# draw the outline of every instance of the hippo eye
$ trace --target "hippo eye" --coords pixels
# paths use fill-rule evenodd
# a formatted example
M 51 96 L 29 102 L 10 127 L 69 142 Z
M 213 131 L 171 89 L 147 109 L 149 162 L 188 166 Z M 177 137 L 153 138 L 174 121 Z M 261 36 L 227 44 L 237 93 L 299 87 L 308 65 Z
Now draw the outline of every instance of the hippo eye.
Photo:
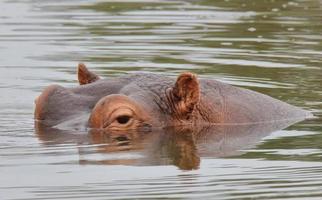
M 131 117 L 126 115 L 123 115 L 116 118 L 116 119 L 119 124 L 124 124 L 128 123 Z

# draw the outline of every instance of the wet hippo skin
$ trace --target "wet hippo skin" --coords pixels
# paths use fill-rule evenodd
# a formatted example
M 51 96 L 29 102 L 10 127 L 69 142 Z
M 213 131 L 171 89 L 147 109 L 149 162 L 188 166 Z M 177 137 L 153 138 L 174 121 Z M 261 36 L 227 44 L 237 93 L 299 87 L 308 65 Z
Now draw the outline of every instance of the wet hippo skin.
M 57 85 L 52 85 L 46 88 L 36 100 L 35 114 L 35 120 L 40 123 L 61 129 L 87 127 L 108 130 L 145 130 L 156 127 L 208 125 L 213 124 L 250 124 L 295 119 L 303 119 L 312 115 L 309 112 L 265 95 L 246 89 L 236 87 L 214 80 L 197 78 L 197 75 L 188 72 L 180 74 L 177 78 L 168 77 L 159 74 L 143 73 L 131 74 L 103 79 L 86 68 L 84 64 L 78 64 L 78 78 L 80 85 L 73 88 L 67 88 Z

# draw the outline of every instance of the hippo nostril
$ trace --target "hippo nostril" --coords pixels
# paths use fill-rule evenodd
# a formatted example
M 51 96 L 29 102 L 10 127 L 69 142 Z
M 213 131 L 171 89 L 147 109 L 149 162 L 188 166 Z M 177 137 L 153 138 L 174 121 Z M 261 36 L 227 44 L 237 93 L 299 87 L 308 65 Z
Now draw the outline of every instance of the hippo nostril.
M 61 116 L 58 112 L 58 105 L 58 100 L 66 98 L 67 92 L 67 91 L 64 87 L 57 85 L 50 85 L 44 89 L 40 96 L 38 96 L 35 100 L 35 109 L 34 116 L 36 120 L 47 120 L 48 123 L 50 119 L 51 120 L 55 121 L 55 119 L 59 119 Z M 65 112 L 62 113 L 66 114 Z

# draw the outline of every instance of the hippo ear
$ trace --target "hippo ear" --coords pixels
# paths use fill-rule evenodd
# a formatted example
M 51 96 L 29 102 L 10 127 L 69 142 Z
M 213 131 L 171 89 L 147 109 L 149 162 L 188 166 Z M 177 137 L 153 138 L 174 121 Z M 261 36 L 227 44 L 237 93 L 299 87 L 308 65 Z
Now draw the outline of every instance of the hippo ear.
M 88 84 L 96 81 L 100 79 L 99 76 L 94 73 L 89 71 L 83 63 L 79 63 L 78 68 L 78 80 L 80 85 Z
M 200 93 L 199 82 L 195 74 L 194 74 L 188 72 L 180 74 L 176 81 L 175 85 L 172 89 L 172 93 L 174 97 L 177 110 L 178 114 L 187 118 L 189 118 L 189 113 L 190 115 L 193 111 L 200 98 Z

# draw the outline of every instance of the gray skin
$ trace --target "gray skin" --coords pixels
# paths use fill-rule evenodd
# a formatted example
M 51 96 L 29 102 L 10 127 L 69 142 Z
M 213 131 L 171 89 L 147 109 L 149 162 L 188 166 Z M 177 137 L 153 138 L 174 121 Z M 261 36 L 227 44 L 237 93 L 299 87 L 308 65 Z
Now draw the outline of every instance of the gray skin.
M 84 64 L 80 64 L 78 70 L 79 81 L 81 85 L 73 88 L 67 88 L 57 85 L 53 85 L 46 88 L 36 101 L 35 118 L 38 122 L 51 126 L 64 129 L 80 127 L 89 127 L 110 130 L 146 129 L 144 128 L 188 125 L 190 126 L 216 124 L 249 124 L 270 122 L 294 119 L 304 119 L 312 115 L 309 112 L 265 95 L 246 89 L 236 87 L 211 79 L 198 79 L 195 74 L 187 73 L 180 74 L 178 79 L 157 74 L 147 73 L 130 74 L 112 78 L 101 79 L 93 73 L 88 71 Z M 133 123 L 129 124 L 124 123 L 120 118 L 110 119 L 111 114 L 105 115 L 105 110 L 112 108 L 121 112 L 124 106 L 122 104 L 124 98 L 126 102 L 130 101 L 130 111 L 134 110 Z M 121 113 L 121 117 L 128 114 Z M 127 107 L 125 112 L 128 113 Z

